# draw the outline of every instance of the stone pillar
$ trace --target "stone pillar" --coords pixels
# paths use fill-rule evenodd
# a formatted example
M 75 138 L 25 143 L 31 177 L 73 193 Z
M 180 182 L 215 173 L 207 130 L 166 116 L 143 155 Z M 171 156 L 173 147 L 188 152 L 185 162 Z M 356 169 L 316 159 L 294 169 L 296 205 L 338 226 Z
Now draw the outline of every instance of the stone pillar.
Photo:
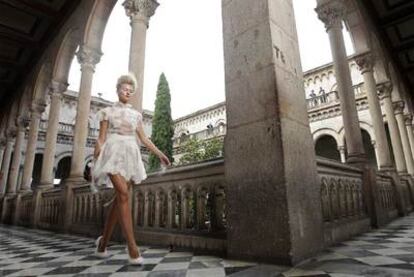
M 12 195 L 16 193 L 17 185 L 17 181 L 19 173 L 20 166 L 22 153 L 22 145 L 24 140 L 25 134 L 24 119 L 21 115 L 16 120 L 17 132 L 13 153 L 13 157 L 10 169 L 9 168 L 9 173 L 10 175 L 8 179 L 6 191 L 6 194 L 10 194 Z
M 364 80 L 364 86 L 366 91 L 369 107 L 369 111 L 371 116 L 375 137 L 376 147 L 376 151 L 378 167 L 381 170 L 391 170 L 393 166 L 391 158 L 391 154 L 388 143 L 380 104 L 377 92 L 377 87 L 376 82 L 374 78 L 373 68 L 374 62 L 373 58 L 371 54 L 365 54 L 355 59 L 360 71 L 363 76 Z
M 6 148 L 7 142 L 6 138 L 4 137 L 0 137 L 0 169 L 1 169 L 3 162 L 4 153 Z M 1 177 L 0 180 L 1 182 Z
M 0 195 L 4 195 L 6 191 L 6 183 L 8 179 L 11 157 L 13 151 L 14 139 L 16 135 L 16 129 L 15 127 L 11 127 L 7 132 L 7 141 L 3 159 L 1 170 L 2 176 L 1 175 L 0 186 Z
M 341 161 L 342 163 L 346 163 L 346 151 L 345 146 L 341 146 L 337 148 L 339 149 L 338 150 L 340 154 Z
M 73 151 L 71 163 L 71 170 L 69 179 L 76 182 L 84 182 L 83 174 L 85 163 L 85 151 L 88 133 L 88 122 L 90 107 L 92 82 L 95 69 L 95 65 L 99 62 L 102 55 L 100 51 L 88 47 L 83 45 L 77 54 L 78 60 L 81 66 L 81 79 L 79 92 L 75 126 L 74 130 Z
M 34 164 L 36 147 L 37 147 L 38 133 L 39 126 L 41 115 L 45 109 L 46 103 L 42 101 L 37 100 L 32 103 L 31 112 L 31 118 L 29 127 L 29 131 L 26 151 L 24 165 L 22 183 L 21 187 L 21 191 L 27 191 L 31 189 L 31 183 Z
M 126 13 L 130 18 L 131 31 L 131 35 L 129 59 L 129 71 L 134 73 L 138 82 L 136 90 L 136 94 L 132 96 L 130 101 L 134 108 L 142 112 L 143 87 L 145 59 L 146 35 L 147 29 L 149 25 L 149 18 L 154 15 L 156 9 L 159 5 L 157 1 L 153 0 L 127 0 L 123 2 Z
M 408 173 L 413 176 L 414 176 L 414 163 L 408 136 L 406 127 L 405 125 L 403 112 L 404 108 L 404 103 L 402 100 L 393 103 L 394 107 L 395 116 L 397 123 L 402 144 L 403 150 L 403 155 L 405 159 Z
M 366 160 L 363 146 L 362 135 L 360 129 L 358 116 L 355 98 L 345 46 L 342 30 L 342 21 L 346 13 L 346 8 L 345 3 L 341 0 L 333 0 L 325 4 L 319 5 L 316 9 L 316 11 L 320 20 L 324 22 L 329 37 L 331 48 L 336 78 L 345 133 L 346 142 L 348 154 L 348 163 L 364 164 Z
M 379 85 L 378 88 L 380 92 L 380 98 L 383 102 L 386 118 L 388 124 L 393 151 L 396 169 L 399 174 L 407 174 L 407 166 L 404 157 L 402 144 L 398 128 L 398 125 L 395 117 L 393 103 L 392 105 L 391 94 L 392 86 L 390 82 L 386 82 Z
M 407 132 L 409 140 L 411 151 L 414 157 L 414 136 L 413 132 L 412 123 L 413 116 L 410 114 L 406 114 L 404 118 L 406 127 L 407 128 Z
M 52 80 L 50 87 L 51 101 L 48 122 L 46 137 L 45 148 L 42 165 L 40 185 L 44 187 L 53 187 L 54 175 L 53 167 L 54 165 L 59 124 L 61 103 L 62 95 L 66 91 L 68 84 L 61 83 L 56 81 Z
M 323 240 L 320 188 L 317 174 L 316 159 L 307 113 L 302 74 L 292 1 L 246 0 L 222 1 L 227 119 L 227 134 L 225 140 L 225 171 L 227 211 L 227 253 L 229 257 L 288 264 L 293 264 L 316 253 L 322 248 Z

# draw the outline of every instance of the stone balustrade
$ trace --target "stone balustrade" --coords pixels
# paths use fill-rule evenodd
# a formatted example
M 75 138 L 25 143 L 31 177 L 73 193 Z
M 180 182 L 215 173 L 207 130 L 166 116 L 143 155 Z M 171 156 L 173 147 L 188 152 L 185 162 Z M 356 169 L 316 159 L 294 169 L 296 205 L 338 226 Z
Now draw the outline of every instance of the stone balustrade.
M 49 190 L 43 191 L 41 193 L 39 209 L 39 221 L 37 225 L 42 228 L 60 230 L 62 211 L 62 188 L 54 188 Z
M 306 99 L 308 111 L 313 111 L 311 110 L 327 107 L 334 105 L 339 105 L 339 99 L 338 92 L 334 90 L 323 94 L 316 95 L 307 99 Z M 365 97 L 365 93 L 363 89 L 363 84 L 357 84 L 359 85 L 354 85 L 353 88 L 355 95 L 357 99 L 363 97 Z
M 139 242 L 177 246 L 222 253 L 226 252 L 226 190 L 223 158 L 200 163 L 172 168 L 163 173 L 151 173 L 143 183 L 133 186 L 131 197 L 135 234 Z M 402 193 L 397 193 L 397 183 L 390 175 L 373 171 L 372 179 L 366 170 L 325 159 L 317 159 L 317 168 L 320 181 L 320 198 L 323 217 L 324 238 L 327 245 L 343 240 L 369 229 L 374 222 L 384 224 L 397 216 L 399 212 L 399 200 L 407 210 L 411 212 L 413 200 L 410 179 L 399 176 L 397 180 Z M 112 189 L 104 188 L 93 194 L 88 183 L 77 186 L 64 188 L 56 188 L 3 197 L 1 203 L 2 222 L 15 224 L 76 233 L 92 236 L 98 235 L 102 230 L 109 208 L 108 202 L 113 198 L 114 193 Z M 120 239 L 120 233 L 115 231 L 115 238 Z M 385 217 L 380 213 L 386 213 Z

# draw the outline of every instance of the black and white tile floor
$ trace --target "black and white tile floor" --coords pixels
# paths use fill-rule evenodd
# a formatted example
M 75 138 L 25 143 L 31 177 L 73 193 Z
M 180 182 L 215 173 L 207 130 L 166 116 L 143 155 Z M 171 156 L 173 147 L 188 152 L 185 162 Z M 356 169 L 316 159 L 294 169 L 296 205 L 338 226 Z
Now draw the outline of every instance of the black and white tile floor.
M 294 268 L 229 260 L 213 256 L 203 256 L 183 251 L 170 251 L 166 248 L 144 246 L 140 247 L 145 259 L 145 264 L 141 266 L 129 266 L 126 262 L 127 254 L 124 249 L 124 245 L 113 245 L 109 248 L 111 256 L 104 260 L 93 257 L 93 239 L 78 236 L 61 234 L 12 226 L 0 225 L 0 276 L 110 276 L 201 276 L 241 276 L 268 277 L 319 276 L 347 277 L 366 276 L 414 276 L 414 215 L 396 220 L 384 228 L 367 233 L 328 249 L 319 255 L 302 263 Z

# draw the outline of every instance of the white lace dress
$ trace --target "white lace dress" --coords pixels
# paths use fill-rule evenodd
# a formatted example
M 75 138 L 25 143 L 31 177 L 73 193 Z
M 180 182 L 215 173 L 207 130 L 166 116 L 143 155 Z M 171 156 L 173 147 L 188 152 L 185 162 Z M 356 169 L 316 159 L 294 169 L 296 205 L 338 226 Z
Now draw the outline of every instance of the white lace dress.
M 142 124 L 142 116 L 138 111 L 134 110 L 130 104 L 125 104 L 118 102 L 111 107 L 107 107 L 101 110 L 97 114 L 99 121 L 107 120 L 109 124 L 105 141 L 101 148 L 100 153 L 93 166 L 92 171 L 92 185 L 100 187 L 113 187 L 108 174 L 118 174 L 122 176 L 127 180 L 137 184 L 144 180 L 147 176 L 142 159 L 139 143 L 139 139 L 136 133 L 136 128 Z

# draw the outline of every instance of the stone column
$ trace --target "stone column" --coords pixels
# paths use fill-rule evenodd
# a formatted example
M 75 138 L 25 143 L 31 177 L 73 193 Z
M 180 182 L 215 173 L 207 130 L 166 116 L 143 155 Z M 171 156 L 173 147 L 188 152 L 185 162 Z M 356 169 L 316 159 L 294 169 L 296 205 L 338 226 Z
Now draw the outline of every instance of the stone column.
M 406 127 L 405 125 L 403 112 L 404 108 L 404 103 L 402 100 L 393 103 L 394 107 L 395 116 L 398 126 L 399 132 L 401 139 L 403 150 L 403 155 L 405 159 L 408 173 L 413 176 L 414 176 L 414 163 L 408 136 Z
M 55 158 L 57 140 L 59 123 L 60 115 L 61 101 L 63 93 L 66 91 L 68 84 L 61 83 L 56 81 L 52 80 L 50 87 L 51 101 L 48 122 L 46 137 L 45 148 L 42 165 L 40 185 L 43 187 L 53 187 L 54 175 L 53 169 Z
M 31 189 L 31 182 L 34 164 L 36 147 L 37 147 L 38 133 L 39 126 L 41 115 L 44 112 L 46 104 L 43 100 L 36 100 L 32 103 L 31 112 L 31 119 L 29 127 L 29 131 L 25 158 L 24 165 L 22 182 L 21 187 L 21 191 L 26 191 Z
M 88 133 L 88 122 L 90 107 L 92 82 L 96 64 L 100 61 L 102 54 L 100 51 L 83 45 L 77 54 L 78 60 L 81 66 L 81 79 L 79 92 L 77 109 L 75 126 L 74 130 L 73 151 L 71 163 L 71 170 L 69 179 L 75 182 L 84 182 L 83 174 L 85 163 L 85 152 Z
M 393 103 L 392 105 L 391 94 L 392 86 L 390 82 L 386 82 L 379 85 L 378 88 L 380 92 L 380 98 L 383 102 L 386 118 L 388 124 L 393 151 L 396 169 L 399 174 L 407 174 L 407 166 L 404 157 L 402 144 L 398 128 L 398 125 L 395 117 Z
M 11 157 L 13 150 L 14 141 L 16 134 L 16 127 L 12 127 L 8 129 L 7 134 L 7 141 L 2 164 L 1 171 L 2 174 L 0 182 L 0 195 L 4 195 L 6 191 L 6 183 L 8 179 Z
M 345 146 L 341 146 L 337 148 L 339 149 L 338 150 L 340 154 L 341 161 L 342 163 L 346 163 L 346 151 Z
M 292 1 L 246 0 L 222 1 L 227 119 L 227 132 L 225 140 L 225 169 L 227 220 L 227 253 L 229 257 L 251 259 L 276 263 L 292 264 L 311 256 L 322 248 L 323 240 L 320 188 L 317 173 L 314 145 L 310 130 L 303 85 L 302 73 Z M 252 230 L 260 230 L 260 235 Z
M 360 71 L 363 76 L 364 80 L 364 85 L 366 92 L 368 101 L 369 109 L 372 121 L 375 137 L 378 168 L 381 170 L 391 170 L 393 166 L 391 158 L 391 154 L 388 143 L 380 104 L 377 92 L 377 87 L 376 82 L 374 78 L 373 68 L 374 62 L 373 58 L 371 54 L 365 54 L 360 56 L 356 60 Z
M 3 162 L 4 153 L 6 148 L 7 142 L 7 141 L 5 137 L 0 137 L 0 169 L 1 169 Z M 1 177 L 0 179 L 1 181 Z
M 19 173 L 20 166 L 22 153 L 22 145 L 24 140 L 25 132 L 24 119 L 21 115 L 16 120 L 17 132 L 13 153 L 13 157 L 10 169 L 9 168 L 9 173 L 10 175 L 8 179 L 6 191 L 6 194 L 14 194 L 16 193 L 17 185 L 17 181 Z
M 346 7 L 343 1 L 337 0 L 333 0 L 325 4 L 320 5 L 316 8 L 319 18 L 324 23 L 329 36 L 336 78 L 345 133 L 346 142 L 348 154 L 348 163 L 364 164 L 366 160 L 365 156 L 357 111 L 355 98 L 345 46 L 342 30 L 342 21 L 346 12 Z
M 149 18 L 154 15 L 156 9 L 159 5 L 157 1 L 153 0 L 127 0 L 123 2 L 126 13 L 130 18 L 131 31 L 131 35 L 129 59 L 129 71 L 134 73 L 138 82 L 136 90 L 136 94 L 131 97 L 131 103 L 135 109 L 142 111 L 143 87 L 145 58 L 146 36 L 147 29 L 149 25 Z
M 407 130 L 407 132 L 411 149 L 411 151 L 414 157 L 414 136 L 413 132 L 412 123 L 413 116 L 410 114 L 406 114 L 404 120 L 405 118 L 405 123 Z

